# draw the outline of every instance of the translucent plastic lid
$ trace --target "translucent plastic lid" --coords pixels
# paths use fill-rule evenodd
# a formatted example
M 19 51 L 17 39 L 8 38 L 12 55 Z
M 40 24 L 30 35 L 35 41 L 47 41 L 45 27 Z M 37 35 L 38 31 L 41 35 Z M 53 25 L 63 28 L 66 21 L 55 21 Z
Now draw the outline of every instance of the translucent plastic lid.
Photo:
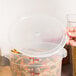
M 64 47 L 66 39 L 65 30 L 63 23 L 62 23 L 55 18 L 48 16 L 40 16 L 36 15 L 38 16 L 34 15 L 36 16 L 23 17 L 17 22 L 12 26 L 10 28 L 9 37 L 9 41 L 13 48 L 15 48 L 19 51 L 26 55 L 33 57 L 43 57 L 50 56 L 54 54 L 59 51 L 60 48 Z

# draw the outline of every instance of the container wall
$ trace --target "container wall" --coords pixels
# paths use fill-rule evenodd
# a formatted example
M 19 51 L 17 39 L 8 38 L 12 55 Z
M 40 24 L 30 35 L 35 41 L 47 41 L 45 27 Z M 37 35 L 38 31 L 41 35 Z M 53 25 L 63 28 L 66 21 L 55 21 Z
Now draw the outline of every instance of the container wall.
M 61 72 L 62 58 L 59 54 L 56 54 L 50 57 L 42 58 L 38 58 L 30 57 L 20 54 L 22 55 L 19 55 L 11 53 L 10 58 L 9 57 L 11 65 L 11 69 L 13 76 L 61 76 Z

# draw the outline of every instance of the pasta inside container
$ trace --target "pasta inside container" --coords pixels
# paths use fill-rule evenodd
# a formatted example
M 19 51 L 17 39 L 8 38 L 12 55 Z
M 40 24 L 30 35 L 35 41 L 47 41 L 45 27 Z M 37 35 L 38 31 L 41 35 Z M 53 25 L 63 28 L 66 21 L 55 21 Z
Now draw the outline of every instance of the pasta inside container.
M 61 76 L 61 70 L 62 66 L 61 68 L 62 62 L 62 60 L 65 56 L 66 58 L 67 53 L 65 49 L 63 49 L 65 48 L 61 49 L 58 53 L 53 55 L 49 57 L 45 57 L 39 58 L 41 57 L 37 58 L 39 57 L 29 57 L 22 54 L 16 54 L 11 52 L 9 56 L 10 63 L 11 65 L 11 69 L 13 76 Z

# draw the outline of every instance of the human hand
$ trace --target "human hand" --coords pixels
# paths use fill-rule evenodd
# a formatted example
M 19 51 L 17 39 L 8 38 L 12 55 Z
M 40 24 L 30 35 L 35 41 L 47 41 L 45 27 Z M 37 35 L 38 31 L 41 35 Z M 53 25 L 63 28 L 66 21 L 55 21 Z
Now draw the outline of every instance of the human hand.
M 69 45 L 76 46 L 76 27 L 68 27 L 67 30 L 67 34 L 69 38 L 68 42 L 66 43 Z

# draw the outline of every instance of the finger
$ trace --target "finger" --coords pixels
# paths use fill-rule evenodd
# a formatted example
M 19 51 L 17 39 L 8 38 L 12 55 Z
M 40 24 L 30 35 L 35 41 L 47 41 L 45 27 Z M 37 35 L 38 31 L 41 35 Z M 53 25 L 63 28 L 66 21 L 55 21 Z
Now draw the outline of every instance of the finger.
M 76 39 L 76 32 L 67 32 L 67 35 L 70 37 L 75 37 Z
M 67 32 L 73 32 L 75 30 L 76 32 L 76 27 L 67 27 Z
M 73 28 L 67 27 L 66 32 L 66 33 L 70 38 L 69 32 L 73 32 Z
M 76 41 L 72 40 L 70 40 L 69 43 L 70 45 L 75 46 L 76 46 Z

